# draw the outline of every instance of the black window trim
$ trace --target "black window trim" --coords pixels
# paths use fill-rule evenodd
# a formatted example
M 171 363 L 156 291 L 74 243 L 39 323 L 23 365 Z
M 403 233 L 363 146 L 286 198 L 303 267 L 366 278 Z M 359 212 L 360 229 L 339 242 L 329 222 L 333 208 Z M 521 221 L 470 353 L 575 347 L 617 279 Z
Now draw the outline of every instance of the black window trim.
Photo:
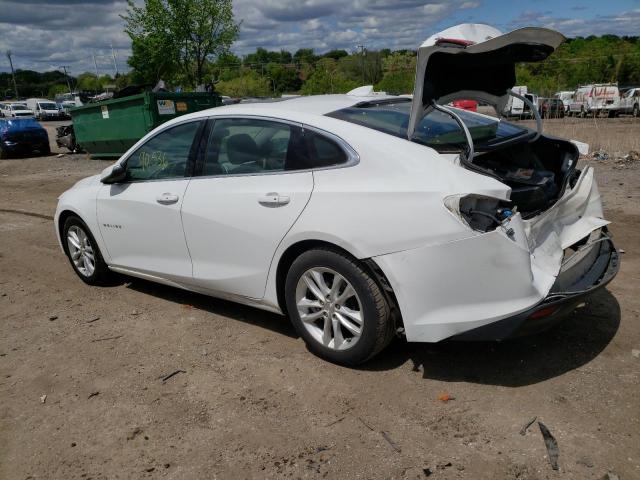
M 185 169 L 185 175 L 181 177 L 164 178 L 158 179 L 136 180 L 126 180 L 117 183 L 122 184 L 130 184 L 166 181 L 180 181 L 194 177 L 196 158 L 202 139 L 204 133 L 208 124 L 206 117 L 188 119 L 168 125 L 155 133 L 140 144 L 125 157 L 122 157 L 117 163 L 126 169 L 128 160 L 146 144 L 161 134 L 173 128 L 190 123 L 201 123 L 196 133 L 193 141 L 191 145 Z
M 218 116 L 212 116 L 208 118 L 206 133 L 207 140 L 202 139 L 200 143 L 200 149 L 198 152 L 198 160 L 194 173 L 193 178 L 227 178 L 251 176 L 259 176 L 291 174 L 318 171 L 351 167 L 356 165 L 360 162 L 360 158 L 357 152 L 342 138 L 332 133 L 320 128 L 291 120 L 269 116 L 238 114 L 227 114 Z M 347 161 L 343 163 L 329 166 L 292 170 L 280 170 L 246 173 L 227 173 L 211 175 L 203 175 L 204 165 L 204 160 L 208 146 L 208 137 L 213 130 L 216 120 L 225 120 L 227 119 L 250 119 L 268 121 L 285 124 L 300 128 L 302 133 L 306 130 L 308 130 L 328 138 L 338 145 L 345 153 L 347 157 Z

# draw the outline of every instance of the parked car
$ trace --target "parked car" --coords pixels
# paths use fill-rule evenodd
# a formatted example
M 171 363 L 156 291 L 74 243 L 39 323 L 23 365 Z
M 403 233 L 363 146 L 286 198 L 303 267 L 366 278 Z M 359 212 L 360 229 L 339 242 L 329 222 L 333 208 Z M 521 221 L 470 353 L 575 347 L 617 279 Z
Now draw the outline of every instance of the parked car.
M 47 131 L 33 118 L 12 118 L 10 119 L 0 119 L 0 158 L 4 159 L 20 155 L 38 153 L 45 155 L 50 154 L 50 147 Z
M 29 98 L 31 99 L 27 99 L 27 106 L 30 110 L 34 112 L 36 119 L 41 120 L 55 119 L 59 119 L 61 116 L 60 112 L 55 102 L 47 99 Z
M 542 118 L 564 118 L 565 110 L 563 102 L 557 98 L 539 98 L 538 101 L 539 109 L 539 113 Z
M 622 96 L 620 100 L 619 107 L 619 113 L 624 114 L 630 114 L 636 117 L 640 117 L 640 88 L 632 88 L 625 92 Z
M 569 113 L 569 108 L 574 96 L 575 92 L 573 91 L 561 91 L 554 94 L 554 97 L 562 101 L 562 102 L 564 106 L 565 113 Z
M 382 350 L 396 334 L 404 334 L 409 342 L 435 342 L 446 339 L 502 339 L 542 329 L 559 321 L 595 289 L 603 287 L 617 273 L 619 258 L 608 232 L 592 167 L 579 168 L 576 144 L 488 116 L 443 106 L 459 98 L 473 98 L 492 105 L 504 105 L 518 63 L 544 60 L 565 38 L 559 33 L 541 28 L 525 28 L 503 35 L 491 26 L 467 24 L 453 27 L 429 38 L 418 50 L 416 85 L 412 98 L 376 94 L 362 87 L 349 94 L 302 97 L 278 102 L 225 106 L 178 117 L 151 131 L 101 174 L 84 179 L 60 196 L 54 220 L 59 242 L 77 275 L 89 285 L 99 285 L 118 272 L 287 314 L 311 351 L 331 361 L 349 365 L 361 363 Z
M 34 113 L 27 108 L 26 104 L 22 103 L 6 103 L 0 106 L 0 112 L 2 117 L 6 118 L 29 117 L 33 117 Z

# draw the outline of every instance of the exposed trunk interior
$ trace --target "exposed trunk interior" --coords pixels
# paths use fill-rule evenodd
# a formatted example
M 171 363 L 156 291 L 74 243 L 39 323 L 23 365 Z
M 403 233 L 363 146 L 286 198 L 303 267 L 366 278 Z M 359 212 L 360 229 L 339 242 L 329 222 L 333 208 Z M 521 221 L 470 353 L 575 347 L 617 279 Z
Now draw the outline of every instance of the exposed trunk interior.
M 503 148 L 475 154 L 472 162 L 475 166 L 480 167 L 498 178 L 504 183 L 512 188 L 511 201 L 511 208 L 516 207 L 524 218 L 530 218 L 549 208 L 563 195 L 567 184 L 573 185 L 579 176 L 576 166 L 579 154 L 576 146 L 567 141 L 541 136 L 533 143 L 519 143 Z

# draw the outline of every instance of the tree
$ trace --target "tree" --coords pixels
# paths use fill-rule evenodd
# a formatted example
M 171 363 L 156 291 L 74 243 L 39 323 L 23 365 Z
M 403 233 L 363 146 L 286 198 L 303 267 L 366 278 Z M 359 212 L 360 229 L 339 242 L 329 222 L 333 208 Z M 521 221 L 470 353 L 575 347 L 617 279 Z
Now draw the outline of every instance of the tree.
M 413 91 L 416 66 L 416 55 L 413 53 L 408 53 L 394 52 L 382 59 L 384 74 L 381 81 L 375 86 L 379 90 L 397 94 L 410 93 Z
M 317 61 L 318 57 L 314 54 L 314 50 L 309 48 L 304 48 L 296 51 L 293 56 L 293 60 L 297 63 L 302 63 L 313 64 Z
M 55 84 L 50 87 L 48 91 L 48 98 L 54 98 L 59 94 L 67 93 L 69 90 L 67 85 L 65 84 Z
M 323 58 L 317 62 L 316 66 L 313 72 L 305 82 L 301 89 L 301 93 L 309 95 L 331 93 L 344 93 L 358 86 L 358 82 L 348 77 L 339 70 L 337 62 L 333 59 L 329 58 Z
M 145 77 L 162 69 L 168 73 L 184 75 L 186 83 L 192 86 L 202 84 L 206 61 L 227 52 L 239 33 L 239 26 L 234 20 L 231 0 L 144 0 L 144 6 L 137 7 L 134 0 L 128 0 L 127 13 L 121 17 L 125 20 L 125 31 L 132 40 L 133 56 L 130 60 L 130 65 Z M 170 76 L 164 80 L 174 80 Z
M 239 77 L 226 81 L 221 81 L 216 84 L 216 90 L 221 94 L 236 98 L 243 97 L 259 97 L 271 95 L 272 89 L 271 82 L 266 78 L 261 76 L 256 72 L 246 68 Z
M 96 91 L 100 89 L 100 85 L 99 85 L 95 74 L 89 72 L 85 72 L 77 76 L 77 86 L 78 90 L 85 91 Z

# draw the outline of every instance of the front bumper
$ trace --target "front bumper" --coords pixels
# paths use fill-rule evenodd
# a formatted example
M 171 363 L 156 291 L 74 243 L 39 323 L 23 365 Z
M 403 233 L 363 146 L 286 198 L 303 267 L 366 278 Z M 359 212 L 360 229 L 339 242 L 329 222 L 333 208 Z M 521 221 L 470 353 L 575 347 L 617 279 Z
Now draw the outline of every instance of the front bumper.
M 12 155 L 24 155 L 33 153 L 37 151 L 42 153 L 46 151 L 48 147 L 48 140 L 40 142 L 22 142 L 8 141 L 2 142 L 1 148 L 6 152 Z
M 561 272 L 546 298 L 535 306 L 517 315 L 466 332 L 451 338 L 454 340 L 471 341 L 500 340 L 533 334 L 543 331 L 557 324 L 565 318 L 592 293 L 608 284 L 618 273 L 620 262 L 619 254 L 610 237 L 604 236 L 602 241 L 592 245 L 593 251 Z

